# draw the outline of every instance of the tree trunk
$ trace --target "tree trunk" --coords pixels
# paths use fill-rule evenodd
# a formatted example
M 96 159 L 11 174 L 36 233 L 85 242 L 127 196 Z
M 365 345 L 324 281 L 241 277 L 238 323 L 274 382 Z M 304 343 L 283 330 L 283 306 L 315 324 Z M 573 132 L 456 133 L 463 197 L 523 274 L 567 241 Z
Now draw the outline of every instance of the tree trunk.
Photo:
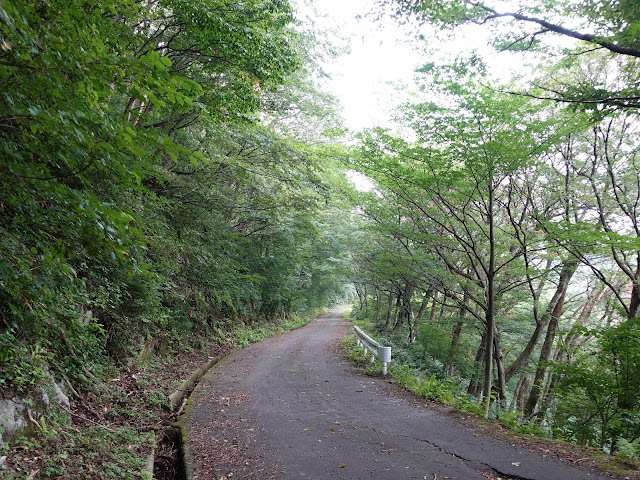
M 396 300 L 393 317 L 393 326 L 392 331 L 396 329 L 396 326 L 401 319 L 399 318 L 400 308 L 402 298 L 402 294 L 398 293 Z
M 569 284 L 578 264 L 578 258 L 573 257 L 564 261 L 559 277 L 559 281 L 556 289 L 541 319 L 536 325 L 535 329 L 527 344 L 521 353 L 505 371 L 505 379 L 507 383 L 528 360 L 536 345 L 543 330 L 547 325 L 557 304 L 562 299 L 563 302 Z
M 366 287 L 363 291 L 363 286 L 358 284 L 355 284 L 356 293 L 357 293 L 359 300 L 359 309 L 355 316 L 359 316 L 362 312 L 363 311 L 366 304 Z
M 638 313 L 638 309 L 640 306 L 640 286 L 638 283 L 638 279 L 640 276 L 640 261 L 637 269 L 635 277 L 633 283 L 631 293 L 631 297 L 629 303 L 629 313 L 628 318 L 632 319 L 637 317 Z
M 494 217 L 494 195 L 493 188 L 490 187 L 489 192 L 487 217 L 489 225 L 489 261 L 486 271 L 487 277 L 486 282 L 486 297 L 487 301 L 485 315 L 486 341 L 484 379 L 483 393 L 484 415 L 488 418 L 491 400 L 493 357 L 493 352 L 495 321 L 494 303 L 495 299 L 495 246 Z
M 606 294 L 605 286 L 601 285 L 599 289 L 591 292 L 583 306 L 579 316 L 572 328 L 583 325 L 589 320 L 596 305 L 601 303 Z M 567 362 L 571 363 L 571 352 L 586 342 L 590 338 L 571 330 L 564 340 L 564 347 L 561 351 Z M 612 312 L 611 304 L 605 300 L 605 308 L 603 316 L 597 324 L 604 324 L 604 318 Z
M 551 371 L 549 375 L 548 379 L 542 394 L 540 396 L 541 400 L 539 401 L 540 405 L 539 409 L 540 413 L 539 418 L 543 420 L 546 416 L 546 413 L 550 406 L 553 398 L 552 392 L 556 382 L 556 375 Z
M 504 410 L 506 407 L 506 384 L 504 366 L 502 351 L 501 346 L 500 335 L 496 328 L 494 331 L 493 340 L 494 348 L 494 358 L 496 371 L 498 396 L 500 409 Z
M 541 391 L 541 389 L 546 371 L 546 362 L 549 360 L 556 332 L 558 328 L 559 319 L 562 314 L 566 290 L 566 286 L 563 292 L 558 299 L 553 309 L 543 345 L 541 350 L 540 357 L 529 397 L 526 404 L 524 412 L 525 418 L 533 414 L 537 405 Z
M 439 293 L 437 290 L 433 293 L 432 299 L 431 310 L 430 309 L 429 323 L 432 324 L 434 323 L 436 308 L 437 300 Z
M 386 321 L 384 325 L 380 331 L 384 331 L 388 329 L 391 323 L 391 321 L 393 310 L 393 301 L 394 297 L 393 292 L 389 292 L 388 301 L 388 308 L 387 312 Z
M 410 302 L 414 291 L 414 287 L 409 284 L 406 284 L 404 289 L 398 297 L 399 305 L 398 320 L 395 324 L 391 332 L 392 333 L 396 333 L 402 326 L 405 318 L 408 324 L 411 331 L 411 314 L 412 314 Z
M 416 318 L 416 324 L 420 324 L 422 320 L 427 308 L 431 295 L 432 290 L 427 290 L 429 291 L 425 291 L 425 295 L 418 312 Z
M 511 404 L 510 403 L 509 411 L 514 411 L 514 409 L 519 412 L 522 412 L 524 408 L 526 396 L 527 396 L 529 387 L 529 382 L 527 377 L 524 373 L 523 375 L 521 375 L 515 388 Z
M 441 301 L 438 318 L 436 323 L 439 325 L 441 324 L 444 315 L 445 307 L 446 295 L 445 298 L 445 299 L 442 303 Z
M 467 392 L 469 394 L 478 397 L 482 394 L 482 387 L 480 379 L 480 373 L 481 369 L 482 361 L 485 355 L 484 354 L 486 343 L 486 331 L 483 335 L 475 357 L 474 364 L 474 373 L 468 387 Z
M 458 320 L 454 324 L 452 328 L 452 334 L 451 343 L 448 354 L 447 364 L 445 368 L 445 375 L 451 377 L 454 371 L 453 360 L 459 343 L 462 330 L 464 324 L 463 320 L 467 311 L 465 306 L 468 302 L 468 297 L 465 293 L 463 300 L 463 304 L 459 307 L 458 314 Z
M 364 302 L 363 309 L 367 307 L 368 305 L 368 295 L 367 286 L 365 283 L 364 288 L 364 293 L 363 291 L 364 298 Z
M 411 305 L 411 300 L 415 292 L 415 287 L 412 285 L 407 285 L 404 292 L 403 301 L 403 307 L 405 311 L 407 323 L 409 328 L 408 336 L 408 340 L 410 343 L 414 343 L 416 339 L 416 334 L 414 326 L 414 314 Z
M 454 370 L 454 358 L 459 342 L 464 323 L 462 320 L 457 320 L 454 324 L 452 328 L 452 334 L 451 343 L 448 354 L 447 363 L 445 370 L 445 374 L 449 377 L 453 376 Z

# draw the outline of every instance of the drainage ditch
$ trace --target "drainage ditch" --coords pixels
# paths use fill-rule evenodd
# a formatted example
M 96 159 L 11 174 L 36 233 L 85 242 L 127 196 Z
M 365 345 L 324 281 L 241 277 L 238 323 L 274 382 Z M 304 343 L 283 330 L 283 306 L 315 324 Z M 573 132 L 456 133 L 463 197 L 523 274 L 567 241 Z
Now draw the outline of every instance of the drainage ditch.
M 153 478 L 156 480 L 186 480 L 186 474 L 181 432 L 179 428 L 174 426 L 170 426 L 165 428 L 161 434 L 158 434 L 158 439 L 153 471 Z

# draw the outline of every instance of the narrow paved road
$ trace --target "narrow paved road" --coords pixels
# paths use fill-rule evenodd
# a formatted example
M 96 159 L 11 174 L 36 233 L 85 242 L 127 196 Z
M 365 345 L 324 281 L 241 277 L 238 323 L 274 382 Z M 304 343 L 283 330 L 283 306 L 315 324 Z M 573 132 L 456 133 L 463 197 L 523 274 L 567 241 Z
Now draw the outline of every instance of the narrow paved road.
M 601 478 L 584 470 L 525 451 L 473 431 L 439 409 L 430 408 L 429 404 L 399 393 L 397 387 L 384 380 L 364 376 L 341 354 L 341 339 L 350 331 L 350 324 L 342 320 L 336 311 L 322 316 L 303 328 L 238 351 L 218 364 L 202 381 L 192 396 L 185 420 L 186 458 L 190 479 L 354 479 L 417 479 L 421 480 L 511 479 L 579 480 Z

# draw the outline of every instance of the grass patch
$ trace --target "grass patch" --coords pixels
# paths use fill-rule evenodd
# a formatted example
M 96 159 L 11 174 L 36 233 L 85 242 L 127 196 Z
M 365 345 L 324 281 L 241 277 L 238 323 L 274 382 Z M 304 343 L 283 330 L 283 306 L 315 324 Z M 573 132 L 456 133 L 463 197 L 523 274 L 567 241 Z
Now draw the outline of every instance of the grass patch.
M 395 383 L 419 396 L 462 411 L 477 414 L 482 414 L 480 406 L 464 392 L 460 391 L 459 387 L 450 381 L 440 381 L 433 376 L 425 377 L 409 366 L 394 361 L 392 351 L 392 361 L 388 366 L 388 375 L 394 379 Z M 362 348 L 357 345 L 355 333 L 344 338 L 342 346 L 347 357 L 365 369 L 366 373 L 373 376 L 382 375 L 382 366 L 379 362 L 369 363 L 370 356 L 365 357 Z M 364 329 L 365 322 L 358 322 L 360 327 Z M 380 343 L 384 342 L 377 339 Z

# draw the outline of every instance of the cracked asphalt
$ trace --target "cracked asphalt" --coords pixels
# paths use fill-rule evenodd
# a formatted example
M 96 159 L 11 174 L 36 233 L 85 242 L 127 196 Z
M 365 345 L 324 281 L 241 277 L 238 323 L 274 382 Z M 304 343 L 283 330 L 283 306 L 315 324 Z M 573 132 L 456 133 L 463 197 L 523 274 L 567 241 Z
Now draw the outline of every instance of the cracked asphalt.
M 351 324 L 340 318 L 339 311 L 331 311 L 304 327 L 236 352 L 219 363 L 203 378 L 191 397 L 188 408 L 183 417 L 187 477 L 194 480 L 215 479 L 391 479 L 448 480 L 495 479 L 578 480 L 604 478 L 587 470 L 526 451 L 475 431 L 439 408 L 400 392 L 397 386 L 383 379 L 366 377 L 343 356 L 340 345 L 343 338 L 352 329 Z

